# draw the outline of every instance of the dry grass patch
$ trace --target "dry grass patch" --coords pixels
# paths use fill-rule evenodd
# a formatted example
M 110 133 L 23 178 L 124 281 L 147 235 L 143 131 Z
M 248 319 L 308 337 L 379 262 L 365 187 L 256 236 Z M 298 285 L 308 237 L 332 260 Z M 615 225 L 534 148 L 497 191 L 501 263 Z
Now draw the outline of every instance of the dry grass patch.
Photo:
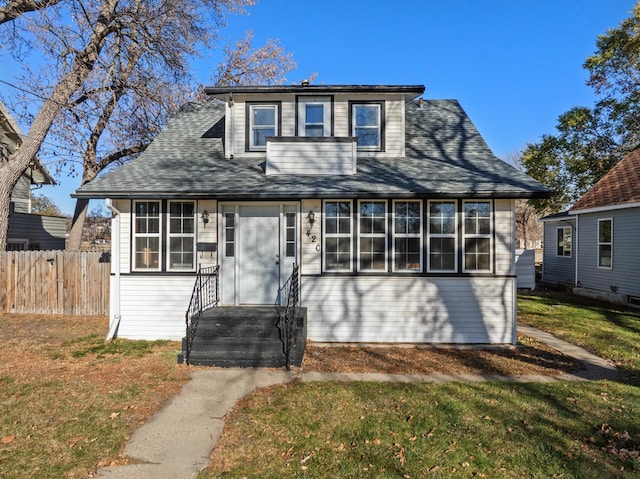
M 179 346 L 176 342 L 146 342 L 117 340 L 108 345 L 103 344 L 108 322 L 106 317 L 49 316 L 37 315 L 0 315 L 2 326 L 0 333 L 0 409 L 4 412 L 0 419 L 0 478 L 68 478 L 85 477 L 97 466 L 125 460 L 117 456 L 130 434 L 162 405 L 165 400 L 177 393 L 188 376 L 188 370 L 177 366 L 175 353 Z
M 415 375 L 436 373 L 449 374 L 481 374 L 520 375 L 526 374 L 545 375 L 559 375 L 581 371 L 585 368 L 580 361 L 562 354 L 555 350 L 531 338 L 519 335 L 517 347 L 472 348 L 450 347 L 401 347 L 331 346 L 321 347 L 308 345 L 301 369 L 309 371 L 366 373 L 371 372 L 379 372 L 391 374 L 411 374 Z

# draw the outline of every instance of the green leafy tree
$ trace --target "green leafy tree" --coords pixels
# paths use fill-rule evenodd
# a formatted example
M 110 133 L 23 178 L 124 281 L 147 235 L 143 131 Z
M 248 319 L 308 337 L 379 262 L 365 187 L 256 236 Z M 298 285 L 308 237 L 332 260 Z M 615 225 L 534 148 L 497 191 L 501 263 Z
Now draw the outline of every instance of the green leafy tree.
M 589 71 L 588 85 L 594 89 L 598 99 L 593 107 L 575 107 L 561 115 L 558 119 L 556 135 L 545 135 L 538 143 L 526 145 L 522 160 L 527 173 L 551 188 L 552 198 L 535 202 L 536 209 L 540 212 L 544 210 L 559 211 L 567 207 L 610 170 L 625 154 L 639 146 L 640 134 L 640 1 L 633 9 L 631 17 L 626 19 L 617 27 L 598 37 L 594 54 L 587 58 L 583 66 Z

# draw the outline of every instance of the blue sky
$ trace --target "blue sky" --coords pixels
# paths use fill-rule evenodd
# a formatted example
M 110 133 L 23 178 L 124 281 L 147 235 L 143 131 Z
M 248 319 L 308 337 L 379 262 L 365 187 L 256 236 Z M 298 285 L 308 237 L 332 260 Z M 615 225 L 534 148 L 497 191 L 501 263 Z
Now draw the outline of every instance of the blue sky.
M 595 97 L 585 83 L 588 74 L 582 67 L 584 60 L 594 52 L 597 37 L 629 16 L 635 0 L 548 0 L 526 1 L 502 0 L 333 0 L 311 1 L 287 0 L 261 0 L 243 16 L 231 16 L 221 34 L 224 40 L 233 41 L 249 30 L 254 30 L 256 46 L 271 38 L 277 38 L 283 47 L 294 54 L 299 69 L 288 75 L 289 82 L 298 82 L 316 71 L 315 84 L 421 84 L 426 86 L 425 99 L 458 99 L 496 155 L 503 158 L 524 148 L 527 143 L 536 142 L 544 133 L 553 133 L 557 116 L 576 105 L 592 106 Z M 71 213 L 75 202 L 68 196 L 79 184 L 79 178 L 60 177 L 60 186 L 44 188 L 42 192 L 53 199 L 65 213 Z M 220 50 L 206 52 L 193 63 L 193 73 L 197 80 L 206 84 L 220 57 Z M 12 72 L 5 55 L 0 57 L 0 80 L 11 81 Z

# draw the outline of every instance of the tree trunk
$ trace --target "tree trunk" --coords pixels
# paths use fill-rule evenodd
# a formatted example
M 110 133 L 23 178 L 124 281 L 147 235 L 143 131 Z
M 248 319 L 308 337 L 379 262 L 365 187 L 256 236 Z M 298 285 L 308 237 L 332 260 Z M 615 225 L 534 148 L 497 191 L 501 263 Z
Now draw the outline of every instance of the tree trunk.
M 0 251 L 5 251 L 8 237 L 8 225 L 12 192 L 15 185 L 20 177 L 21 173 L 15 169 L 11 163 L 3 163 L 0 169 L 0 226 L 5 226 L 0 228 Z
M 89 199 L 83 198 L 77 198 L 72 223 L 66 243 L 66 249 L 72 251 L 79 251 L 81 247 L 84 225 L 88 211 L 89 203 Z

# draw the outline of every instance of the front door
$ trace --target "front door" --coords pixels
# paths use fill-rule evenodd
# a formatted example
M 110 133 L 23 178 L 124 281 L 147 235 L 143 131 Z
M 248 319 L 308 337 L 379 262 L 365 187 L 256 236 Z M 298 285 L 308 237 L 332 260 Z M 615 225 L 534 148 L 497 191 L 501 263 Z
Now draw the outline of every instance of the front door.
M 280 206 L 240 206 L 239 211 L 238 252 L 237 256 L 238 264 L 238 298 L 240 304 L 275 304 L 280 280 L 280 251 L 279 232 Z

